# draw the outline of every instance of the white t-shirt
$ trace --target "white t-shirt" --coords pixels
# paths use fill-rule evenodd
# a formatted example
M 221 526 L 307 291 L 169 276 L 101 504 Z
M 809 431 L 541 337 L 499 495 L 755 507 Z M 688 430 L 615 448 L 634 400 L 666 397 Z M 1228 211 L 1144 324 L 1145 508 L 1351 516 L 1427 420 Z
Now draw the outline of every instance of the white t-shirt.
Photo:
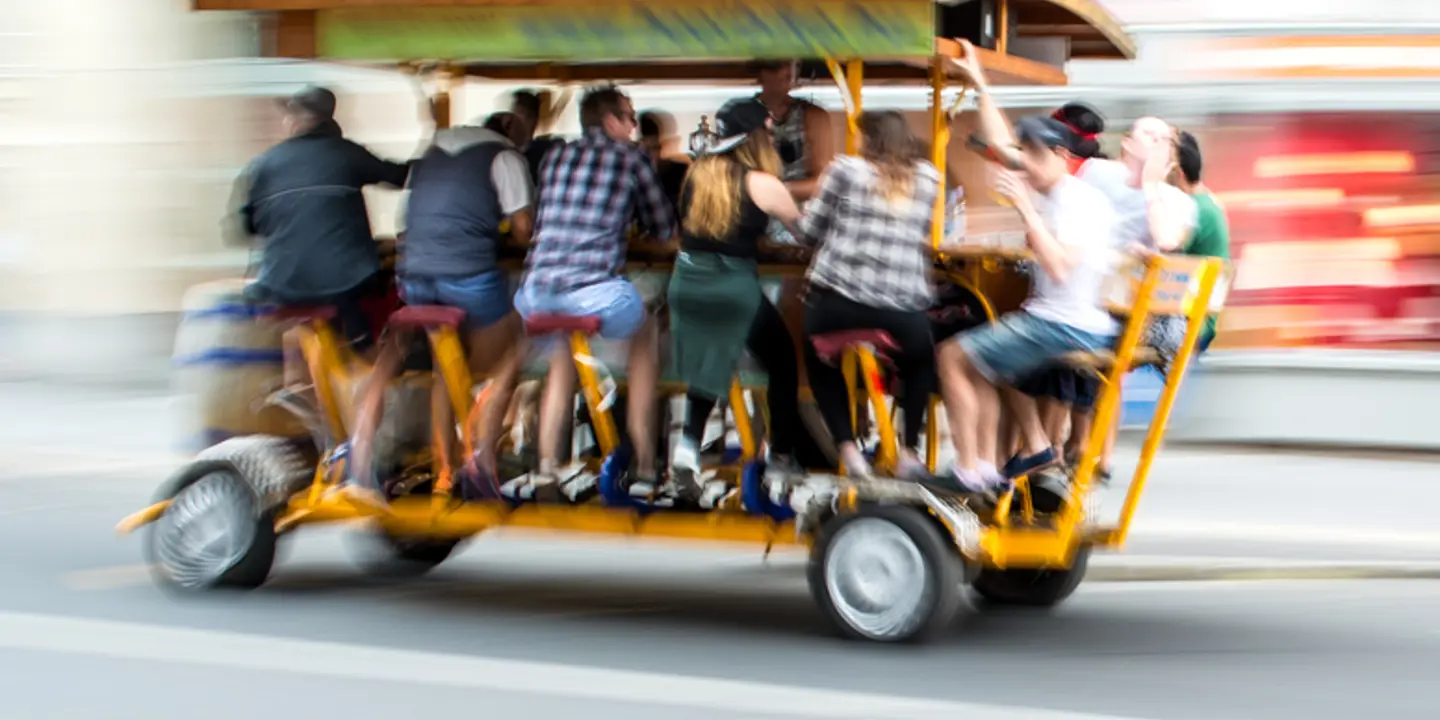
M 1145 195 L 1142 189 L 1129 185 L 1130 170 L 1120 161 L 1102 159 L 1090 159 L 1081 166 L 1076 176 L 1098 189 L 1109 199 L 1117 216 L 1115 243 L 1117 247 L 1123 249 L 1134 242 L 1156 250 L 1156 244 L 1150 232 Z M 1192 231 L 1198 220 L 1198 209 L 1193 199 L 1177 187 L 1169 184 L 1161 184 L 1159 190 L 1160 201 L 1180 212 L 1186 228 Z
M 1067 175 L 1047 193 L 1037 196 L 1034 204 L 1046 227 L 1060 244 L 1082 248 L 1081 258 L 1063 283 L 1057 282 L 1041 268 L 1034 273 L 1031 294 L 1022 308 L 1036 317 L 1067 325 L 1092 334 L 1110 336 L 1117 334 L 1120 326 L 1101 305 L 1102 285 L 1113 268 L 1116 255 L 1113 245 L 1117 217 L 1109 201 L 1097 188 Z

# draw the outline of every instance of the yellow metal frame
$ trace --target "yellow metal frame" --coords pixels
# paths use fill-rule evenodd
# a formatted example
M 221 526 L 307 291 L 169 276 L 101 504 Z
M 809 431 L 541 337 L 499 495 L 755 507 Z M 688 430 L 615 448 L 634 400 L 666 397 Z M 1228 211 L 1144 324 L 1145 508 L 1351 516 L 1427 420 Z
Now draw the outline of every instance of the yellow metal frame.
M 1067 567 L 1081 544 L 1112 549 L 1123 545 L 1170 416 L 1175 399 L 1208 314 L 1219 309 L 1214 306 L 1216 288 L 1226 275 L 1226 266 L 1220 259 L 1189 256 L 1151 256 L 1144 261 L 1141 278 L 1122 277 L 1127 286 L 1126 301 L 1112 305 L 1112 312 L 1123 312 L 1127 317 L 1115 355 L 1098 398 L 1094 424 L 1072 481 L 1070 496 L 1064 508 L 1053 517 L 1053 528 L 1011 526 L 997 508 L 995 523 L 984 529 L 979 546 L 985 562 L 996 567 Z M 1094 478 L 1095 460 L 1121 405 L 1120 379 L 1131 370 L 1146 324 L 1156 315 L 1184 315 L 1187 319 L 1187 331 L 1166 380 L 1117 523 L 1110 527 L 1085 528 L 1085 508 Z
M 990 524 L 982 529 L 976 561 L 988 567 L 1066 568 L 1081 544 L 1111 549 L 1123 544 L 1189 360 L 1214 300 L 1215 289 L 1225 274 L 1223 262 L 1212 258 L 1154 257 L 1145 262 L 1143 275 L 1131 290 L 1126 324 L 1107 383 L 1101 392 L 1093 434 L 1075 478 L 1071 500 L 1049 527 Z M 364 502 L 343 493 L 313 493 L 304 490 L 293 497 L 277 528 L 284 530 L 303 524 L 371 519 L 398 535 L 463 538 L 496 527 L 522 527 L 558 531 L 759 543 L 767 545 L 807 545 L 812 539 L 789 523 L 777 523 L 728 508 L 705 513 L 638 513 L 632 510 L 594 505 L 562 506 L 526 505 L 512 509 L 506 502 L 439 502 L 423 497 L 401 498 L 383 506 Z M 1118 523 L 1113 527 L 1085 528 L 1082 508 L 1093 478 L 1093 460 L 1104 429 L 1120 405 L 1118 378 L 1128 372 L 1140 343 L 1145 324 L 1154 315 L 1184 314 L 1188 321 L 1186 334 L 1162 394 Z M 878 385 L 877 365 L 865 360 L 866 349 L 856 348 L 848 362 L 850 376 L 865 371 L 868 392 L 883 402 Z M 117 530 L 127 533 L 159 518 L 169 503 L 162 501 L 122 520 Z M 447 338 L 443 331 L 431 337 L 443 367 L 459 347 L 458 338 Z M 847 495 L 840 508 L 853 510 L 853 495 Z M 732 403 L 740 393 L 732 386 Z
M 1124 543 L 1187 366 L 1225 269 L 1216 259 L 1157 256 L 1146 259 L 1143 273 L 1130 289 L 1125 327 L 1098 401 L 1094 426 L 1074 479 L 1071 499 L 1046 528 L 1032 525 L 1035 516 L 1023 483 L 1020 490 L 1026 509 L 1019 525 L 1012 525 L 1007 511 L 982 529 L 977 561 L 989 567 L 1067 567 L 1081 544 L 1111 549 Z M 446 467 L 433 498 L 407 497 L 382 505 L 362 502 L 344 493 L 322 492 L 339 481 L 338 469 L 320 467 L 311 488 L 294 496 L 276 527 L 284 529 L 304 524 L 372 519 L 398 535 L 459 538 L 503 526 L 563 531 L 780 544 L 806 545 L 812 539 L 788 524 L 755 517 L 729 507 L 704 514 L 641 513 L 596 505 L 562 506 L 526 505 L 516 508 L 497 501 L 448 502 L 450 476 Z M 1130 370 L 1147 321 L 1155 314 L 1183 314 L 1187 319 L 1187 333 L 1164 386 L 1118 521 L 1113 527 L 1085 528 L 1084 508 L 1093 482 L 1095 457 L 1120 405 L 1120 379 Z M 345 407 L 335 393 L 334 378 L 348 378 L 348 361 L 327 322 L 321 321 L 299 328 L 301 345 L 323 411 L 335 429 L 345 429 Z M 861 347 L 846 351 L 842 368 L 853 395 L 857 372 L 861 373 L 881 438 L 876 467 L 889 470 L 898 458 L 898 446 L 873 349 Z M 595 369 L 577 358 L 592 357 L 588 338 L 577 332 L 569 339 L 581 389 L 590 408 L 598 443 L 607 455 L 618 446 L 618 434 L 609 410 L 600 410 L 603 392 Z M 468 373 L 459 341 L 452 328 L 427 331 L 457 419 L 465 417 L 470 405 Z M 937 253 L 943 238 L 944 168 L 951 112 L 941 106 L 946 77 L 943 57 L 937 55 L 931 71 L 933 160 L 943 179 L 931 236 Z M 858 117 L 862 107 L 863 63 L 855 58 L 842 63 L 832 58 L 826 62 L 847 98 L 846 153 L 859 151 Z M 738 377 L 728 393 L 747 460 L 758 455 L 758 445 Z M 160 502 L 123 519 L 118 529 L 127 533 L 161 517 L 169 502 Z M 938 453 L 938 412 L 932 399 L 926 459 L 933 471 Z M 839 507 L 852 510 L 855 498 L 852 492 Z M 852 402 L 852 420 L 858 420 L 856 402 Z

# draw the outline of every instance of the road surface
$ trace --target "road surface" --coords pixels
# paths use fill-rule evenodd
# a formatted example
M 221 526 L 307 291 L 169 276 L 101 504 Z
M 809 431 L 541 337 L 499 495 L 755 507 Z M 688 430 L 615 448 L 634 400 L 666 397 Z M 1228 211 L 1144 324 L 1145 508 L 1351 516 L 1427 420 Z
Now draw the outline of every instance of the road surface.
M 704 546 L 678 548 L 618 541 L 578 543 L 510 534 L 481 540 L 425 579 L 395 584 L 364 576 L 349 562 L 345 531 L 321 528 L 296 537 L 269 586 L 255 593 L 175 599 L 153 588 L 140 561 L 139 538 L 116 539 L 115 520 L 145 502 L 171 460 L 155 441 L 166 436 L 163 399 L 139 397 L 57 403 L 49 410 L 8 403 L 0 441 L 0 668 L 0 717 L 10 720 L 65 718 L 343 718 L 359 720 L 465 712 L 496 718 L 933 718 L 1068 720 L 1440 718 L 1430 677 L 1440 662 L 1440 582 L 1427 580 L 1187 582 L 1106 582 L 1107 573 L 1136 559 L 1177 566 L 1233 561 L 1279 567 L 1290 561 L 1440 561 L 1440 539 L 1432 529 L 1436 468 L 1431 462 L 1185 451 L 1165 455 L 1142 507 L 1130 554 L 1097 561 L 1097 577 L 1056 613 L 972 613 L 933 646 L 890 648 L 830 638 L 806 593 L 797 558 Z

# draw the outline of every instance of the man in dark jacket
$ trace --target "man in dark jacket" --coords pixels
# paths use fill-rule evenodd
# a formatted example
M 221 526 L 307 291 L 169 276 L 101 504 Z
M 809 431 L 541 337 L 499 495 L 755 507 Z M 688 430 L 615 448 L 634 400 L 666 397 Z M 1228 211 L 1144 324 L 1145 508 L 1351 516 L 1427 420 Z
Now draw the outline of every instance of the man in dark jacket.
M 361 306 L 362 299 L 378 289 L 380 260 L 361 189 L 368 185 L 404 186 L 409 165 L 381 160 L 365 148 L 345 138 L 334 118 L 337 97 L 327 89 L 308 86 L 283 102 L 284 120 L 288 138 L 253 160 L 236 183 L 235 209 L 226 229 L 232 242 L 258 238 L 263 249 L 257 277 L 246 293 L 254 299 L 284 305 L 331 305 L 337 309 L 337 328 L 357 350 L 366 351 L 372 343 L 369 323 Z

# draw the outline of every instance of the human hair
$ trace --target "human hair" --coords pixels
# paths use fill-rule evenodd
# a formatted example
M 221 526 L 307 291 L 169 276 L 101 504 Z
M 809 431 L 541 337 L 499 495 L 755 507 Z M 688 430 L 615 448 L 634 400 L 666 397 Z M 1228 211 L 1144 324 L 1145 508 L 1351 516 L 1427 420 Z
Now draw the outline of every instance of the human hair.
M 1175 144 L 1177 157 L 1177 163 L 1182 176 L 1188 184 L 1195 185 L 1201 181 L 1203 165 L 1201 151 L 1197 140 L 1190 132 L 1180 131 Z
M 879 177 L 878 191 L 888 202 L 897 202 L 909 196 L 914 188 L 917 149 L 921 147 L 911 130 L 908 121 L 898 110 L 862 111 L 858 123 L 864 141 L 861 156 L 876 168 Z
M 620 115 L 627 96 L 612 84 L 591 89 L 582 98 L 580 104 L 580 120 L 582 128 L 587 129 L 602 128 L 605 117 Z
M 778 176 L 783 168 L 768 131 L 759 130 L 751 133 L 745 141 L 729 152 L 704 156 L 695 161 L 687 173 L 683 187 L 690 194 L 683 225 L 685 231 L 694 236 L 708 238 L 722 238 L 728 235 L 739 221 L 744 178 L 747 172 L 756 171 Z
M 513 92 L 511 102 L 511 109 L 531 123 L 538 123 L 543 103 L 541 91 L 530 89 L 521 89 Z
M 518 118 L 517 113 L 506 111 L 497 111 L 488 116 L 483 123 L 483 127 L 504 136 L 509 137 L 512 125 Z
M 1105 131 L 1105 122 L 1103 117 L 1094 107 L 1082 102 L 1071 102 L 1061 107 L 1052 114 L 1052 118 L 1064 124 L 1075 136 L 1075 140 L 1070 150 L 1072 154 L 1080 158 L 1105 158 L 1097 137 Z
M 651 111 L 647 111 L 638 115 L 638 121 L 640 136 L 646 138 L 659 138 L 662 134 L 661 123 L 656 113 Z

